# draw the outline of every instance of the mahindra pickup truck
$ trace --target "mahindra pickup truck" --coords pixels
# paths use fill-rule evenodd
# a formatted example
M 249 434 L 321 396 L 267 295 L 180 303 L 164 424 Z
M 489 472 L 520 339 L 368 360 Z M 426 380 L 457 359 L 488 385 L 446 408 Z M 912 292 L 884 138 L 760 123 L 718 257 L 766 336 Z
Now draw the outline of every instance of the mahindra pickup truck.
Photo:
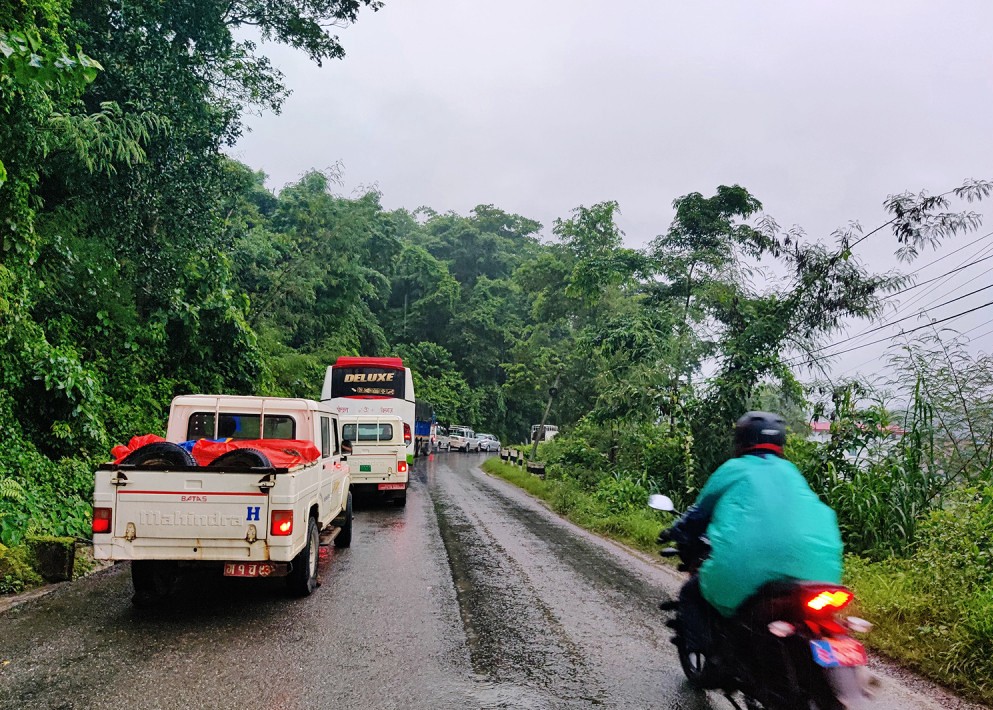
M 318 585 L 319 545 L 350 546 L 352 531 L 352 501 L 349 468 L 343 456 L 338 418 L 327 405 L 306 399 L 187 394 L 172 401 L 165 439 L 152 436 L 134 438 L 129 447 L 115 447 L 116 460 L 95 471 L 93 547 L 96 560 L 130 560 L 135 604 L 151 603 L 173 591 L 181 567 L 207 566 L 228 577 L 285 577 L 290 589 L 298 595 L 310 595 Z
M 403 433 L 403 419 L 397 416 L 362 415 L 364 416 L 341 417 L 342 437 L 350 442 L 352 451 L 348 456 L 352 489 L 358 493 L 375 493 L 399 506 L 405 506 L 409 472 Z

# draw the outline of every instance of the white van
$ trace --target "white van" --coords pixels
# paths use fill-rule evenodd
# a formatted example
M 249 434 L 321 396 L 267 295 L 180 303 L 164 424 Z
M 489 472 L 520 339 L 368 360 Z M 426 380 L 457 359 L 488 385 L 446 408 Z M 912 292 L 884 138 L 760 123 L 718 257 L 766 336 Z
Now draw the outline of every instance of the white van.
M 452 449 L 465 452 L 478 447 L 478 443 L 476 439 L 474 430 L 468 427 L 455 425 L 450 427 L 448 432 L 450 447 Z
M 351 448 L 351 452 L 346 455 L 351 475 L 352 490 L 359 493 L 376 493 L 400 506 L 405 506 L 409 472 L 403 432 L 403 419 L 399 416 L 362 415 L 349 417 L 344 415 L 340 421 L 343 446 Z
M 435 445 L 435 450 L 440 451 L 449 451 L 451 447 L 451 444 L 448 431 L 446 427 L 439 425 L 437 428 L 437 439 Z
M 558 435 L 558 427 L 555 425 L 545 424 L 542 431 L 542 425 L 536 424 L 531 427 L 531 442 L 538 441 L 549 441 Z

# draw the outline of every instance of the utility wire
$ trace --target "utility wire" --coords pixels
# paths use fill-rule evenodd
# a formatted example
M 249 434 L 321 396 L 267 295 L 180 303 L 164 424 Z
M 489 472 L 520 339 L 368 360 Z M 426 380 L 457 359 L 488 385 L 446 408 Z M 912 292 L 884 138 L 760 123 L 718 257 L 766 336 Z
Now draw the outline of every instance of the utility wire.
M 876 327 L 872 327 L 861 331 L 853 335 L 838 341 L 828 346 L 825 346 L 814 351 L 815 352 L 829 347 L 833 347 L 848 342 L 854 342 L 860 340 L 866 335 L 876 332 L 886 326 L 906 319 L 905 317 L 894 321 L 888 321 Z M 896 315 L 907 312 L 908 307 L 934 291 L 941 284 L 938 284 L 917 295 L 908 302 L 899 306 L 891 315 Z M 993 244 L 988 247 L 985 247 L 975 254 L 973 254 L 971 258 L 984 255 L 988 251 L 993 251 Z M 940 278 L 947 278 L 957 270 L 966 266 L 967 262 L 961 262 L 957 267 L 943 277 Z M 976 243 L 987 237 L 982 237 L 961 248 L 963 249 Z M 958 288 L 978 278 L 978 276 L 960 285 Z M 914 314 L 929 310 L 927 308 L 918 309 L 918 311 Z M 934 302 L 933 300 L 924 305 L 929 305 Z M 992 231 L 987 236 L 993 235 Z M 945 256 L 950 256 L 950 254 Z M 983 274 L 978 275 L 982 276 Z
M 847 368 L 839 373 L 839 377 L 847 374 L 853 371 L 858 370 L 867 365 L 879 359 L 878 357 L 874 357 L 855 366 Z M 963 336 L 988 325 L 993 324 L 993 318 L 986 321 L 965 331 L 963 331 L 958 335 Z M 993 329 L 981 335 L 970 338 L 970 341 L 974 341 L 993 333 Z
M 993 235 L 993 230 L 935 260 L 919 267 L 907 276 L 911 276 L 960 252 L 988 238 Z M 884 300 L 944 278 L 972 265 L 962 262 L 952 271 L 923 283 L 913 286 L 883 297 Z M 896 216 L 853 242 L 848 248 L 850 250 L 869 237 L 896 221 Z M 843 339 L 825 347 L 831 347 L 848 342 L 856 341 L 869 333 L 874 332 L 880 328 L 872 328 Z M 905 311 L 907 307 L 934 290 L 935 286 L 915 297 L 909 302 L 900 306 L 894 311 L 893 316 Z M 955 192 L 955 188 L 943 193 L 937 197 L 943 197 Z M 977 263 L 993 257 L 993 253 L 991 255 L 972 263 Z M 984 253 L 987 249 L 983 249 L 972 256 L 978 256 Z
M 993 284 L 991 284 L 963 295 L 949 300 L 928 309 L 924 309 L 896 320 L 887 322 L 869 330 L 864 331 L 857 336 L 852 338 L 843 340 L 814 349 L 808 352 L 812 353 L 831 348 L 857 338 L 889 327 L 895 324 L 918 316 L 931 310 L 945 306 L 980 292 L 993 288 Z M 839 353 L 833 353 L 828 355 L 830 356 Z
M 892 340 L 896 337 L 905 335 L 949 321 L 993 305 L 993 301 L 991 301 L 968 310 L 937 320 L 933 320 L 927 324 L 905 331 L 901 330 L 899 334 L 859 345 L 840 351 L 813 358 L 815 360 L 821 360 L 854 351 L 872 345 Z M 795 359 L 785 360 L 782 364 L 789 365 L 802 363 L 807 357 L 801 356 Z M 817 350 L 821 350 L 834 345 L 830 345 Z M 992 286 L 986 288 L 993 288 L 993 284 Z
M 888 221 L 864 235 L 848 246 L 849 251 L 857 245 L 869 237 L 883 229 L 896 221 L 899 217 L 895 216 Z M 941 198 L 954 193 L 958 188 L 954 188 L 936 196 L 936 198 Z
M 958 267 L 945 273 L 933 278 L 908 287 L 896 292 L 887 295 L 883 297 L 884 300 L 889 299 L 920 287 L 958 272 L 982 262 L 993 258 L 993 254 L 981 258 Z
M 908 302 L 899 306 L 893 315 L 906 311 L 913 304 L 918 302 L 930 293 L 934 293 L 944 282 L 951 278 L 951 275 L 946 275 L 943 280 L 911 298 Z M 973 258 L 978 257 L 984 257 L 991 252 L 993 252 L 993 243 L 973 255 Z M 958 285 L 946 294 L 947 295 L 954 291 L 984 275 L 985 271 L 965 282 Z M 968 260 L 960 263 L 956 268 L 962 267 L 964 268 Z M 933 303 L 934 299 L 922 305 L 926 306 Z
M 975 336 L 969 340 L 975 341 L 979 340 L 984 337 L 993 334 L 993 330 L 990 330 L 985 332 L 978 336 Z M 990 322 L 993 322 L 993 321 L 988 321 L 987 324 Z
M 908 274 L 910 276 L 915 274 L 954 255 L 983 240 L 993 236 L 993 231 L 992 231 L 964 245 L 933 261 L 923 265 Z

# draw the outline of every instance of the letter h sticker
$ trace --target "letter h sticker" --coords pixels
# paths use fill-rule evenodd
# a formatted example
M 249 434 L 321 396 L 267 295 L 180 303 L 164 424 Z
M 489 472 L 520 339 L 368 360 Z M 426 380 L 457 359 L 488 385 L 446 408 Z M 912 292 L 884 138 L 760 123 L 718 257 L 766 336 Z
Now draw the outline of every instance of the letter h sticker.
M 247 509 L 246 521 L 260 521 L 260 506 L 248 506 Z

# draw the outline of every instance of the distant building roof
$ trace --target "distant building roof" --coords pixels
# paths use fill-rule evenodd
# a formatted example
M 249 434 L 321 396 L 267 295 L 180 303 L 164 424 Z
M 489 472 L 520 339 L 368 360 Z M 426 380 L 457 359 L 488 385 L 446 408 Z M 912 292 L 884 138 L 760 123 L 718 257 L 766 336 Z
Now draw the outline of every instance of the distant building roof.
M 826 433 L 830 431 L 831 423 L 830 421 L 813 421 L 809 423 L 810 430 L 815 433 Z M 906 434 L 906 430 L 894 424 L 891 424 L 881 428 L 882 431 L 886 431 L 892 434 L 901 436 Z

